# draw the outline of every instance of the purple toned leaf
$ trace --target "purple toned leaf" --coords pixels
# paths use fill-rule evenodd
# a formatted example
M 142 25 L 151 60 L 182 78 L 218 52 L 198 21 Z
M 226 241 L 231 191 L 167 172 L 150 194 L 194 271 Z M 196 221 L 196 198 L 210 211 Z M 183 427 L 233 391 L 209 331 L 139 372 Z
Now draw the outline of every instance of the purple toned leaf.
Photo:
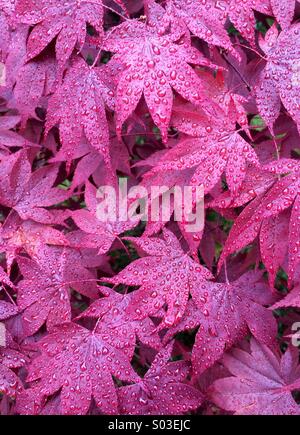
M 293 385 L 295 381 L 299 383 L 299 370 L 297 353 L 289 348 L 281 359 L 264 345 L 252 339 L 251 344 L 251 354 L 239 349 L 234 349 L 230 354 L 226 354 L 223 358 L 223 365 L 235 376 L 222 379 L 216 380 L 210 389 L 210 396 L 216 404 L 227 410 L 233 411 L 237 414 L 252 415 L 258 414 L 271 415 L 288 415 L 299 414 L 299 407 L 294 400 L 290 392 L 298 387 Z
M 128 382 L 139 382 L 139 378 L 133 370 L 124 353 L 111 345 L 108 335 L 102 335 L 88 330 L 78 325 L 70 323 L 60 326 L 56 331 L 42 339 L 39 343 L 42 354 L 35 359 L 31 365 L 27 381 L 31 382 L 39 380 L 39 393 L 45 398 L 52 395 L 61 389 L 61 410 L 63 414 L 86 414 L 89 408 L 92 397 L 102 412 L 110 414 L 117 412 L 118 403 L 116 389 L 112 376 Z

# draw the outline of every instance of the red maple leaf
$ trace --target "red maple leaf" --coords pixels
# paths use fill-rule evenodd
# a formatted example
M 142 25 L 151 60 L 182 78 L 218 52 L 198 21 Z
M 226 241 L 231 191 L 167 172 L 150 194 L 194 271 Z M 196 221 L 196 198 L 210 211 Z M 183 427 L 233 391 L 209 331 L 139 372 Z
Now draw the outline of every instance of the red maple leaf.
M 14 90 L 15 106 L 22 115 L 22 125 L 25 126 L 27 121 L 30 117 L 37 118 L 35 110 L 38 107 L 42 106 L 41 98 L 50 94 L 55 90 L 56 82 L 56 66 L 55 59 L 49 57 L 48 59 L 38 60 L 29 62 L 20 68 Z
M 128 308 L 132 303 L 132 299 L 135 293 L 125 294 L 121 294 L 111 290 L 107 287 L 100 288 L 105 293 L 105 297 L 93 302 L 80 316 L 80 318 L 90 317 L 99 319 L 97 324 L 96 331 L 101 334 L 109 334 L 116 347 L 123 349 L 128 354 L 128 345 L 130 344 L 129 354 L 132 358 L 136 343 L 136 337 L 141 342 L 157 350 L 161 347 L 161 342 L 159 337 L 155 330 L 155 324 L 148 318 L 137 320 L 132 314 L 132 312 L 128 312 Z
M 9 396 L 15 398 L 17 393 L 20 393 L 22 390 L 22 383 L 14 372 L 10 368 L 17 368 L 24 365 L 25 361 L 22 355 L 16 352 L 5 350 L 0 352 L 0 392 Z
M 142 319 L 148 316 L 157 314 L 161 307 L 167 304 L 167 310 L 160 328 L 165 326 L 169 327 L 177 323 L 184 314 L 190 293 L 193 296 L 197 294 L 199 286 L 201 286 L 206 279 L 212 278 L 211 273 L 204 267 L 190 258 L 188 254 L 183 251 L 178 240 L 171 231 L 164 229 L 163 234 L 164 239 L 158 238 L 126 238 L 148 255 L 146 257 L 138 259 L 128 266 L 117 275 L 110 279 L 105 279 L 105 281 L 117 284 L 121 283 L 131 286 L 141 286 L 140 289 L 135 291 L 132 297 L 131 304 L 131 308 L 137 318 Z
M 13 370 L 24 366 L 27 360 L 17 348 L 11 337 L 4 328 L 5 342 L 6 340 L 5 346 L 2 346 L 3 343 L 0 344 L 0 393 L 15 398 L 17 394 L 20 394 L 23 388 L 22 382 L 17 375 Z
M 181 361 L 169 362 L 171 355 L 173 346 L 169 345 L 163 350 L 157 354 L 150 368 L 142 380 L 135 384 L 119 388 L 118 393 L 120 404 L 121 413 L 132 415 L 175 415 L 179 415 L 196 409 L 201 405 L 203 398 L 200 392 L 185 381 L 189 372 L 189 366 L 187 362 Z
M 282 1 L 278 0 L 270 0 L 270 4 L 274 15 L 279 23 L 283 29 L 289 28 L 291 24 L 294 17 L 295 11 L 296 1 L 299 1 L 297 0 L 286 0 Z
M 183 21 L 190 30 L 194 34 L 208 43 L 222 47 L 233 52 L 231 41 L 225 28 L 226 21 L 228 17 L 234 25 L 246 39 L 255 45 L 255 36 L 254 31 L 255 19 L 253 9 L 261 10 L 265 13 L 268 13 L 267 4 L 262 6 L 261 1 L 245 0 L 237 4 L 235 0 L 227 0 L 223 1 L 207 0 L 204 2 L 200 0 L 168 0 L 168 4 L 170 12 Z
M 52 245 L 65 246 L 70 244 L 62 232 L 48 225 L 44 225 L 30 220 L 23 221 L 16 212 L 11 212 L 0 229 L 0 244 L 1 248 L 6 254 L 7 269 L 10 270 L 12 264 L 15 258 L 23 249 L 31 256 L 35 254 L 42 247 L 46 244 Z
M 6 148 L 10 148 L 17 147 L 22 148 L 26 146 L 36 146 L 32 144 L 23 137 L 17 133 L 12 129 L 16 128 L 20 121 L 20 116 L 2 116 L 0 119 L 0 147 L 7 152 Z
M 300 287 L 298 283 L 286 296 L 283 299 L 272 306 L 272 309 L 276 310 L 282 308 L 289 308 L 287 307 L 299 309 L 300 305 Z
M 300 80 L 300 67 L 299 63 L 300 53 L 299 35 L 300 31 L 300 25 L 296 24 L 287 30 L 283 30 L 280 34 L 275 24 L 268 30 L 264 40 L 261 39 L 261 47 L 267 55 L 267 62 L 266 66 L 262 72 L 259 83 L 256 88 L 256 101 L 261 114 L 267 123 L 273 133 L 273 125 L 280 113 L 280 100 L 298 126 L 298 131 L 300 128 L 299 90 Z
M 164 141 L 166 139 L 172 111 L 173 97 L 172 88 L 186 99 L 196 104 L 201 104 L 203 89 L 201 80 L 189 64 L 210 66 L 210 62 L 186 40 L 181 41 L 182 32 L 166 33 L 168 24 L 168 17 L 162 7 L 152 1 L 148 10 L 148 22 L 144 23 L 137 21 L 126 22 L 118 26 L 109 36 L 104 47 L 115 54 L 111 62 L 124 65 L 124 69 L 121 74 L 118 81 L 116 98 L 117 132 L 121 135 L 121 127 L 135 109 L 142 95 L 144 95 L 149 111 L 155 123 L 160 128 Z
M 81 139 L 85 137 L 96 150 L 105 158 L 106 162 L 110 162 L 108 145 L 109 141 L 109 132 L 106 118 L 105 105 L 112 110 L 114 108 L 112 82 L 105 67 L 90 68 L 82 58 L 76 58 L 68 70 L 64 79 L 63 83 L 59 85 L 56 91 L 49 101 L 46 124 L 46 134 L 55 125 L 59 124 L 60 136 L 64 150 L 65 160 L 70 162 Z
M 289 279 L 291 283 L 300 260 L 300 247 L 299 220 L 299 212 L 300 208 L 299 201 L 299 163 L 292 161 L 282 161 L 271 163 L 270 168 L 273 173 L 284 174 L 291 172 L 279 180 L 264 194 L 260 195 L 245 208 L 236 220 L 226 241 L 219 263 L 219 269 L 220 269 L 226 257 L 232 253 L 241 249 L 252 242 L 260 232 L 260 238 L 262 253 L 266 265 L 273 280 L 282 260 L 282 256 L 287 249 L 285 236 L 287 232 L 287 225 L 289 225 L 288 247 L 289 263 Z M 285 211 L 292 206 L 291 216 Z M 276 251 L 274 253 L 274 245 L 278 241 L 279 245 L 275 246 Z
M 281 358 L 278 354 L 274 354 L 268 347 L 252 339 L 251 342 L 251 354 L 241 349 L 235 349 L 223 356 L 222 363 L 234 376 L 216 380 L 210 388 L 209 394 L 212 400 L 219 406 L 227 410 L 233 411 L 237 414 L 256 415 L 288 415 L 299 414 L 299 407 L 290 393 L 294 390 L 299 389 L 299 376 L 298 353 L 295 349 L 289 348 Z
M 69 323 L 60 326 L 56 331 L 42 339 L 39 344 L 41 355 L 34 359 L 30 367 L 27 382 L 39 381 L 37 389 L 29 390 L 20 399 L 20 405 L 25 413 L 29 413 L 40 408 L 44 400 L 60 390 L 61 406 L 61 413 L 70 415 L 86 414 L 93 398 L 102 412 L 109 414 L 117 413 L 118 403 L 116 389 L 112 376 L 127 382 L 139 382 L 139 378 L 133 370 L 125 354 L 111 344 L 109 334 L 101 335 L 73 323 Z M 25 402 L 29 396 L 32 401 Z
M 90 298 L 97 298 L 98 294 L 95 277 L 92 273 L 82 266 L 80 254 L 73 250 L 56 247 L 49 247 L 45 245 L 38 250 L 33 259 L 18 256 L 18 262 L 23 278 L 18 285 L 18 304 L 21 310 L 25 310 L 22 315 L 25 333 L 30 336 L 37 331 L 46 321 L 48 330 L 51 331 L 55 325 L 71 321 L 71 315 L 70 292 L 73 289 Z
M 103 5 L 102 0 L 87 0 L 81 1 L 71 0 L 67 0 L 62 3 L 58 0 L 29 0 L 25 2 L 18 0 L 16 10 L 16 17 L 19 22 L 34 26 L 30 34 L 27 44 L 27 58 L 32 59 L 42 52 L 50 43 L 56 37 L 56 56 L 62 68 L 71 55 L 77 44 L 80 50 L 83 47 L 86 35 L 86 24 L 89 23 L 103 36 Z
M 272 303 L 273 298 L 269 289 L 261 280 L 261 273 L 248 272 L 232 283 L 222 283 L 206 282 L 199 286 L 198 295 L 194 297 L 194 302 L 190 301 L 184 315 L 179 324 L 169 330 L 164 341 L 179 332 L 200 326 L 193 349 L 192 360 L 194 372 L 200 374 L 213 365 L 222 355 L 224 351 L 243 338 L 249 329 L 262 343 L 272 344 L 277 330 L 277 326 L 272 313 L 262 306 Z
M 23 220 L 31 219 L 37 222 L 46 223 L 54 223 L 56 220 L 55 212 L 46 209 L 45 207 L 50 207 L 64 201 L 70 196 L 70 193 L 56 187 L 52 187 L 57 177 L 59 167 L 56 165 L 51 165 L 40 168 L 31 173 L 31 166 L 25 151 L 20 151 L 10 156 L 0 163 L 0 173 L 3 181 L 0 187 L 0 203 L 5 206 L 13 208 Z
M 4 320 L 8 318 L 17 314 L 18 312 L 19 311 L 17 306 L 7 302 L 0 300 L 0 320 Z M 2 282 L 2 279 L 1 280 Z
M 238 192 L 245 178 L 246 170 L 249 163 L 259 168 L 259 163 L 258 158 L 254 150 L 248 142 L 236 131 L 234 123 L 230 121 L 223 111 L 220 108 L 215 116 L 208 116 L 200 109 L 196 109 L 192 106 L 188 104 L 183 108 L 181 106 L 179 111 L 175 108 L 172 120 L 173 125 L 180 131 L 193 136 L 192 138 L 186 138 L 180 141 L 172 148 L 159 156 L 158 161 L 152 170 L 145 175 L 144 178 L 152 177 L 156 173 L 160 174 L 161 181 L 164 182 L 164 174 L 172 169 L 174 174 L 175 171 L 183 171 L 187 169 L 192 169 L 191 185 L 203 185 L 205 189 L 205 193 L 210 191 L 217 183 L 225 171 L 226 179 L 230 189 L 235 194 Z

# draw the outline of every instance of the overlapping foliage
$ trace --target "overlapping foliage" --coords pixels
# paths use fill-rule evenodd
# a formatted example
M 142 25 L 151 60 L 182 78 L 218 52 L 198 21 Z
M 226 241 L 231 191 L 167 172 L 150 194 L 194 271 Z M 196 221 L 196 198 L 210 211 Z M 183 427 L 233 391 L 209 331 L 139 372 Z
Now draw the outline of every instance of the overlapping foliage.
M 291 340 L 292 330 L 300 318 L 300 7 L 296 0 L 63 0 L 0 0 L 0 19 L 2 35 L 0 43 L 0 233 L 1 255 L 0 278 L 0 414 L 299 414 L 300 369 L 297 342 Z M 98 186 L 115 186 L 126 176 L 129 186 L 205 186 L 205 229 L 191 235 L 183 222 L 131 222 L 100 222 L 96 215 Z

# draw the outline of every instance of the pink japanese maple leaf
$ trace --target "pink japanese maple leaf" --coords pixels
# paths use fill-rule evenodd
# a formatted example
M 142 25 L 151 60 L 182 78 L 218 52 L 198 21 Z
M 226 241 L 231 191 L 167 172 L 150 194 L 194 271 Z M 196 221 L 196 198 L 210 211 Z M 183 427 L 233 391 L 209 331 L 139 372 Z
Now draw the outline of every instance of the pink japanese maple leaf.
M 236 281 L 229 283 L 204 282 L 199 286 L 197 295 L 189 303 L 185 313 L 179 324 L 171 328 L 166 335 L 165 340 L 177 333 L 189 329 L 193 329 L 199 326 L 192 354 L 192 361 L 194 372 L 200 374 L 215 363 L 223 354 L 225 350 L 229 348 L 246 335 L 248 330 L 261 341 L 267 344 L 272 344 L 277 330 L 277 324 L 271 312 L 262 305 L 270 304 L 274 299 L 267 285 L 261 282 L 261 274 L 252 271 L 243 275 Z
M 201 77 L 203 81 L 203 85 L 205 89 L 205 93 L 210 100 L 220 106 L 228 119 L 229 119 L 234 123 L 238 123 L 247 133 L 251 139 L 248 129 L 248 125 L 247 112 L 244 106 L 247 101 L 248 91 L 244 82 L 247 79 L 241 78 L 236 73 L 235 68 L 241 69 L 241 76 L 245 75 L 244 70 L 248 67 L 243 64 L 247 62 L 238 62 L 233 56 L 229 56 L 228 59 L 229 65 L 223 59 L 216 56 L 219 63 L 224 64 L 225 71 L 220 70 L 215 74 L 213 75 L 209 72 L 201 71 Z M 174 108 L 174 119 L 179 120 L 180 115 L 185 116 L 185 105 L 176 105 Z M 233 66 L 230 68 L 231 62 Z M 237 91 L 241 92 L 240 95 Z
M 261 115 L 273 133 L 273 124 L 279 116 L 281 101 L 291 116 L 297 124 L 299 132 L 300 130 L 300 111 L 299 107 L 300 101 L 299 95 L 300 81 L 300 68 L 299 64 L 300 50 L 299 34 L 300 32 L 300 25 L 296 24 L 285 30 L 279 34 L 278 30 L 275 24 L 268 30 L 264 40 L 261 38 L 260 45 L 267 57 L 267 64 L 261 74 L 260 81 L 256 88 L 256 97 L 257 105 Z
M 72 217 L 77 226 L 84 232 L 80 244 L 83 247 L 94 248 L 98 248 L 98 254 L 106 253 L 110 248 L 113 242 L 117 239 L 119 239 L 119 235 L 124 232 L 135 227 L 137 223 L 133 220 L 135 219 L 122 221 L 118 219 L 110 219 L 102 221 L 101 219 L 97 217 L 97 188 L 90 183 L 86 181 L 85 200 L 88 209 L 83 209 L 77 210 L 72 213 Z
M 188 169 L 192 169 L 193 173 L 190 181 L 191 185 L 203 185 L 207 194 L 217 183 L 224 172 L 230 190 L 235 194 L 238 192 L 245 178 L 247 166 L 251 164 L 256 167 L 260 166 L 258 158 L 254 150 L 248 142 L 236 131 L 235 123 L 231 122 L 220 108 L 216 117 L 208 116 L 200 109 L 196 109 L 189 104 L 179 109 L 175 108 L 172 123 L 178 130 L 192 136 L 192 138 L 185 138 L 179 141 L 174 147 L 162 154 L 160 158 L 152 170 L 147 173 L 144 178 L 152 177 L 156 173 L 161 174 L 161 180 L 164 181 L 164 174 L 168 171 L 172 169 L 174 173 Z
M 32 59 L 42 52 L 50 43 L 56 37 L 56 56 L 61 66 L 63 66 L 69 58 L 77 45 L 80 51 L 84 45 L 86 34 L 86 23 L 90 24 L 103 36 L 103 5 L 102 0 L 87 0 L 81 1 L 71 0 L 67 0 L 62 3 L 60 0 L 30 0 L 26 1 L 18 1 L 16 9 L 16 17 L 19 22 L 34 26 L 30 34 L 27 44 L 27 58 Z
M 234 25 L 248 41 L 255 45 L 255 36 L 254 32 L 255 20 L 253 9 L 259 9 L 266 13 L 268 12 L 268 6 L 266 1 L 254 0 L 242 0 L 244 1 L 228 0 L 223 1 L 207 0 L 204 2 L 200 0 L 168 0 L 169 11 L 185 23 L 192 33 L 210 44 L 219 46 L 231 51 L 233 50 L 231 41 L 225 28 L 225 24 L 228 16 Z
M 116 104 L 116 112 L 117 132 L 121 135 L 121 127 L 135 109 L 143 94 L 144 95 L 149 111 L 155 123 L 160 129 L 164 140 L 167 140 L 167 133 L 171 117 L 173 100 L 173 89 L 186 99 L 196 104 L 200 104 L 203 99 L 203 89 L 201 80 L 189 64 L 210 66 L 210 62 L 197 50 L 191 46 L 189 40 L 179 43 L 182 32 L 167 33 L 168 19 L 164 9 L 153 1 L 149 1 L 148 14 L 148 22 L 144 23 L 137 21 L 124 22 L 112 31 L 105 45 L 106 49 L 116 53 L 110 63 L 119 63 L 124 65 L 124 70 L 120 75 L 117 87 Z
M 177 173 L 171 170 L 163 172 L 163 175 L 158 172 L 145 175 L 140 185 L 148 191 L 152 193 L 148 195 L 149 206 L 148 207 L 148 217 L 144 235 L 148 237 L 159 233 L 166 224 L 171 220 L 173 216 L 178 219 L 175 213 L 182 208 L 182 200 L 181 195 L 178 196 L 174 193 L 179 187 L 183 193 L 190 182 L 191 174 L 191 170 L 188 169 Z M 203 229 L 201 224 L 197 227 L 191 228 L 193 219 L 190 213 L 195 212 L 195 204 L 199 205 L 200 202 L 203 198 L 202 191 L 199 196 L 196 189 L 191 196 L 190 207 L 186 207 L 184 211 L 177 221 L 178 226 L 189 247 L 192 257 L 198 261 L 198 247 L 203 233 Z M 170 205 L 169 210 L 161 204 L 159 204 L 159 213 L 162 219 L 156 219 L 152 220 L 152 209 L 156 215 L 156 209 L 162 190 L 164 195 L 170 195 Z M 162 154 L 158 152 L 146 160 L 141 161 L 141 165 L 155 164 L 159 161 Z M 163 181 L 163 185 L 162 189 L 154 194 L 151 186 L 161 186 Z M 171 197 L 174 194 L 174 198 Z
M 250 415 L 290 415 L 299 414 L 300 409 L 291 394 L 293 390 L 299 389 L 300 381 L 300 369 L 298 363 L 298 349 L 289 348 L 281 357 L 266 346 L 253 339 L 251 341 L 251 354 L 241 349 L 234 349 L 222 358 L 223 364 L 234 376 L 216 380 L 210 388 L 209 395 L 213 401 L 220 407 L 229 411 L 233 411 L 237 414 Z
M 199 0 L 192 0 L 188 1 L 180 0 L 168 0 L 168 6 L 167 10 L 176 17 L 184 22 L 191 32 L 200 38 L 211 44 L 217 45 L 226 49 L 232 52 L 232 46 L 231 41 L 225 28 L 226 14 L 227 6 L 225 2 L 216 2 L 212 0 L 207 1 L 204 3 Z
M 298 162 L 287 159 L 272 163 L 269 169 L 275 173 L 279 173 L 288 174 L 274 184 L 266 193 L 259 196 L 250 203 L 244 209 L 235 222 L 226 241 L 219 263 L 219 270 L 228 255 L 241 249 L 252 242 L 260 233 L 260 239 L 262 255 L 267 268 L 271 274 L 273 280 L 279 267 L 283 260 L 283 254 L 287 250 L 286 243 L 286 235 L 288 231 L 289 280 L 292 282 L 296 269 L 300 261 L 300 253 L 299 214 L 300 207 L 299 186 L 299 166 Z M 286 210 L 292 207 L 290 218 Z M 277 247 L 273 248 L 277 240 Z
M 0 0 L 0 9 L 9 16 L 13 16 L 12 15 L 15 9 L 16 0 Z
M 262 260 L 269 274 L 269 281 L 271 286 L 274 284 L 278 270 L 284 263 L 288 251 L 289 229 L 289 217 L 290 219 L 289 211 L 284 211 L 284 212 L 263 221 L 260 233 L 260 248 Z
M 7 56 L 7 47 L 9 47 L 10 38 L 9 23 L 7 17 L 0 7 L 0 23 L 2 30 L 2 37 L 0 47 L 0 58 L 3 59 Z
M 150 368 L 142 380 L 135 384 L 118 388 L 118 396 L 120 404 L 120 409 L 122 414 L 137 415 L 180 415 L 196 409 L 202 404 L 203 397 L 199 390 L 196 389 L 185 381 L 189 373 L 189 366 L 187 362 L 183 361 L 170 362 L 173 345 L 169 345 L 163 350 L 157 354 Z
M 131 308 L 137 318 L 142 319 L 148 316 L 157 314 L 161 307 L 167 304 L 167 310 L 160 328 L 165 326 L 169 327 L 177 323 L 184 314 L 190 293 L 193 296 L 197 294 L 199 288 L 206 279 L 212 278 L 211 273 L 204 267 L 195 261 L 191 259 L 189 255 L 183 251 L 177 238 L 171 231 L 164 229 L 163 234 L 164 239 L 154 237 L 150 238 L 145 237 L 139 238 L 126 238 L 145 253 L 148 256 L 136 260 L 114 277 L 105 281 L 117 284 L 121 283 L 131 286 L 140 286 L 140 289 L 135 291 L 132 297 L 131 304 Z
M 0 300 L 0 320 L 4 320 L 18 313 L 18 308 L 17 306 L 7 302 Z
M 5 341 L 5 346 L 0 345 L 0 394 L 6 394 L 14 399 L 23 389 L 22 383 L 16 373 L 11 369 L 17 369 L 25 365 L 26 359 L 17 349 L 16 351 L 16 346 L 11 337 L 4 329 Z
M 17 26 L 10 34 L 10 38 L 9 51 L 5 60 L 6 76 L 6 80 L 5 85 L 11 90 L 15 84 L 20 68 L 22 68 L 26 62 L 26 44 L 29 32 L 29 26 L 22 24 L 24 25 Z
M 22 315 L 24 331 L 27 335 L 32 335 L 46 322 L 48 331 L 52 331 L 55 325 L 71 321 L 71 313 L 70 292 L 72 288 L 83 295 L 93 299 L 97 298 L 98 292 L 94 275 L 81 264 L 81 255 L 77 252 L 70 249 L 55 247 L 50 247 L 46 246 L 41 247 L 32 259 L 19 256 L 17 260 L 22 274 L 23 278 L 18 284 L 18 305 L 20 309 L 24 311 Z
M 49 57 L 42 60 L 30 61 L 20 68 L 14 90 L 15 106 L 21 114 L 22 121 L 22 125 L 25 126 L 27 121 L 30 117 L 36 118 L 35 109 L 38 107 L 42 97 L 47 96 L 55 90 L 56 80 L 56 64 L 54 58 Z
M 132 304 L 132 299 L 135 293 L 125 294 L 120 294 L 106 287 L 102 287 L 101 291 L 105 292 L 105 297 L 93 302 L 80 316 L 80 318 L 90 317 L 99 319 L 95 332 L 102 334 L 109 334 L 110 338 L 117 348 L 123 349 L 127 353 L 132 357 L 134 352 L 137 337 L 144 344 L 153 348 L 159 350 L 161 346 L 161 342 L 159 337 L 155 330 L 155 324 L 148 318 L 137 321 L 131 312 L 127 312 L 128 306 Z M 130 348 L 128 349 L 129 344 Z
M 56 165 L 51 165 L 40 168 L 31 173 L 31 165 L 27 158 L 26 151 L 20 151 L 8 157 L 0 163 L 0 171 L 2 182 L 0 188 L 0 203 L 5 206 L 13 208 L 23 220 L 31 219 L 37 222 L 46 223 L 52 223 L 56 221 L 55 213 L 44 207 L 50 207 L 66 200 L 70 195 L 70 193 L 56 187 L 52 187 L 57 177 L 59 167 Z
M 91 174 L 101 174 L 108 182 L 111 182 L 115 175 L 111 173 L 113 168 L 115 172 L 118 170 L 126 175 L 130 175 L 129 154 L 127 148 L 116 138 L 109 141 L 109 150 L 112 169 L 106 167 L 102 159 L 99 159 L 99 153 L 87 143 L 83 143 L 81 147 L 78 148 L 78 154 L 74 154 L 74 158 L 78 158 L 82 157 L 79 161 L 74 171 L 74 175 L 71 188 L 75 189 L 79 184 L 84 184 Z M 63 146 L 52 161 L 65 161 L 66 154 Z M 102 184 L 106 184 L 106 180 L 105 182 Z
M 260 251 L 263 262 L 269 274 L 269 281 L 271 286 L 273 286 L 279 267 L 283 265 L 286 257 L 288 246 L 288 239 L 290 211 L 286 210 L 278 215 L 264 220 L 260 227 Z M 275 183 L 278 179 L 276 175 L 267 170 L 258 171 L 256 168 L 252 167 L 247 172 L 245 179 L 237 196 L 232 195 L 229 191 L 223 193 L 210 203 L 210 206 L 225 209 L 229 207 L 239 207 L 245 205 L 258 196 L 261 198 Z M 255 210 L 257 202 L 254 202 L 253 207 L 250 204 L 245 210 L 245 214 L 236 220 L 240 222 L 239 227 L 242 235 L 247 219 L 251 219 Z M 247 237 L 245 230 L 245 241 Z M 255 238 L 255 232 L 252 236 Z M 259 218 L 256 215 L 255 219 Z
M 51 163 L 59 163 L 66 162 L 66 157 L 71 156 L 74 160 L 78 160 L 77 166 L 75 170 L 74 169 L 74 174 L 71 188 L 75 189 L 79 184 L 84 184 L 89 177 L 99 168 L 103 166 L 103 162 L 95 148 L 90 145 L 86 140 L 82 140 L 75 149 L 69 150 L 67 145 L 62 145 L 55 155 L 51 160 Z M 50 133 L 47 137 L 47 141 L 52 141 L 54 135 Z M 55 152 L 57 147 L 55 143 Z
M 283 29 L 287 28 L 290 26 L 294 16 L 296 3 L 299 0 L 286 0 L 282 1 L 278 0 L 269 0 L 274 15 L 279 23 Z
M 5 59 L 5 58 L 9 51 L 9 44 L 11 36 L 11 29 L 10 27 L 12 22 L 12 18 L 14 13 L 15 4 L 15 0 L 0 0 L 0 23 L 2 31 L 2 36 L 0 44 L 0 56 L 1 60 Z
M 11 281 L 8 275 L 2 267 L 0 265 L 0 282 L 13 288 L 14 286 L 14 285 Z
M 272 307 L 273 310 L 283 308 L 291 307 L 295 308 L 299 308 L 300 306 L 300 285 L 299 274 L 300 270 L 298 267 L 296 275 L 295 280 L 296 281 L 293 289 L 282 299 L 278 302 L 275 303 Z
M 17 147 L 22 148 L 28 145 L 28 146 L 33 145 L 23 137 L 14 131 L 13 131 L 19 123 L 21 119 L 19 116 L 2 116 L 0 119 L 0 148 L 10 148 Z
M 31 256 L 35 254 L 44 244 L 63 246 L 68 246 L 69 243 L 62 232 L 48 225 L 44 225 L 30 220 L 23 221 L 16 212 L 11 212 L 0 229 L 0 244 L 1 248 L 6 254 L 7 269 L 10 270 L 12 264 L 15 258 L 23 249 Z
M 203 235 L 205 221 L 204 216 L 204 212 L 199 212 L 200 203 L 203 199 L 202 193 L 199 189 L 200 195 L 196 194 L 194 196 L 191 200 L 190 205 L 185 208 L 184 215 L 180 215 L 179 219 L 176 223 L 180 231 L 181 235 L 177 234 L 180 240 L 184 239 L 187 244 L 184 250 L 188 251 L 192 258 L 197 262 L 199 261 L 198 252 L 199 245 Z M 154 222 L 149 219 L 144 234 L 144 236 L 150 237 L 159 233 L 168 224 L 166 223 L 173 219 L 178 219 L 177 213 L 182 207 L 181 197 L 176 198 L 176 192 L 174 196 L 174 201 L 171 205 L 170 209 L 168 210 L 161 205 L 160 213 L 163 218 L 158 221 L 154 220 Z M 180 178 L 176 184 L 175 190 L 171 188 L 169 189 L 164 185 L 166 195 L 172 195 L 176 189 L 181 188 L 183 193 L 186 185 L 183 182 L 184 178 Z M 153 201 L 149 206 L 149 216 L 152 214 L 151 207 L 155 209 L 157 202 L 160 198 L 151 196 L 151 201 Z M 197 213 L 198 222 L 195 226 L 191 221 L 196 222 L 195 217 Z M 169 180 L 174 181 L 171 171 Z M 197 203 L 198 212 L 194 207 Z M 208 267 L 208 264 L 202 256 L 202 258 Z M 152 181 L 150 177 L 147 181 Z M 176 231 L 176 226 L 172 228 Z M 186 184 L 189 185 L 189 179 Z M 189 213 L 193 212 L 193 216 Z
M 208 203 L 209 207 L 215 208 L 226 209 L 235 208 L 243 206 L 251 201 L 255 198 L 267 192 L 278 179 L 276 175 L 267 170 L 263 168 L 258 168 L 252 165 L 249 165 L 246 172 L 244 180 L 238 192 L 235 194 L 231 191 L 227 190 L 217 195 L 213 200 Z
M 38 388 L 29 389 L 20 400 L 20 405 L 24 413 L 36 412 L 46 398 L 61 390 L 60 394 L 62 414 L 87 414 L 92 398 L 100 410 L 107 414 L 117 413 L 118 405 L 116 388 L 112 376 L 126 382 L 139 382 L 139 378 L 132 368 L 129 361 L 124 353 L 112 345 L 108 334 L 102 335 L 94 331 L 88 330 L 74 323 L 63 324 L 51 334 L 40 340 L 39 345 L 42 354 L 34 359 L 30 366 L 27 381 L 32 382 L 39 380 Z
M 24 365 L 25 360 L 21 354 L 15 351 L 7 349 L 2 350 L 0 347 L 0 393 L 5 394 L 15 399 L 17 393 L 19 393 L 22 389 L 22 384 L 20 380 L 16 374 L 11 369 L 20 367 Z
M 1 131 L 15 128 L 20 121 L 20 117 L 18 116 L 10 116 L 6 115 L 8 116 L 1 116 L 0 121 L 0 129 Z
M 106 118 L 105 105 L 112 110 L 114 106 L 112 83 L 106 68 L 102 67 L 90 68 L 82 58 L 76 58 L 72 63 L 65 76 L 63 83 L 59 85 L 54 95 L 50 98 L 46 122 L 46 134 L 55 125 L 59 124 L 60 138 L 64 148 L 66 161 L 70 162 L 81 139 L 85 136 L 92 146 L 105 158 L 106 162 L 110 161 L 108 145 L 109 141 L 109 132 Z

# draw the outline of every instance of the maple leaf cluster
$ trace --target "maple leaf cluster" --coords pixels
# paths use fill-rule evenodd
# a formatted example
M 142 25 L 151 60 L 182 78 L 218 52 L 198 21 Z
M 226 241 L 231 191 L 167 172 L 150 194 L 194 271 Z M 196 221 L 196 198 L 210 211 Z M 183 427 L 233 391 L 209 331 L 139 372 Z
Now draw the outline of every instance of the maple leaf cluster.
M 300 3 L 295 0 L 63 0 L 0 0 L 0 175 L 0 414 L 164 414 L 300 414 L 300 371 L 298 346 L 292 335 L 300 313 Z M 97 188 L 104 185 L 114 187 L 124 178 L 134 187 L 164 186 L 170 190 L 176 186 L 204 187 L 205 224 L 202 231 L 189 233 L 184 222 L 176 222 L 171 209 L 169 222 L 133 221 L 101 222 L 97 217 Z

